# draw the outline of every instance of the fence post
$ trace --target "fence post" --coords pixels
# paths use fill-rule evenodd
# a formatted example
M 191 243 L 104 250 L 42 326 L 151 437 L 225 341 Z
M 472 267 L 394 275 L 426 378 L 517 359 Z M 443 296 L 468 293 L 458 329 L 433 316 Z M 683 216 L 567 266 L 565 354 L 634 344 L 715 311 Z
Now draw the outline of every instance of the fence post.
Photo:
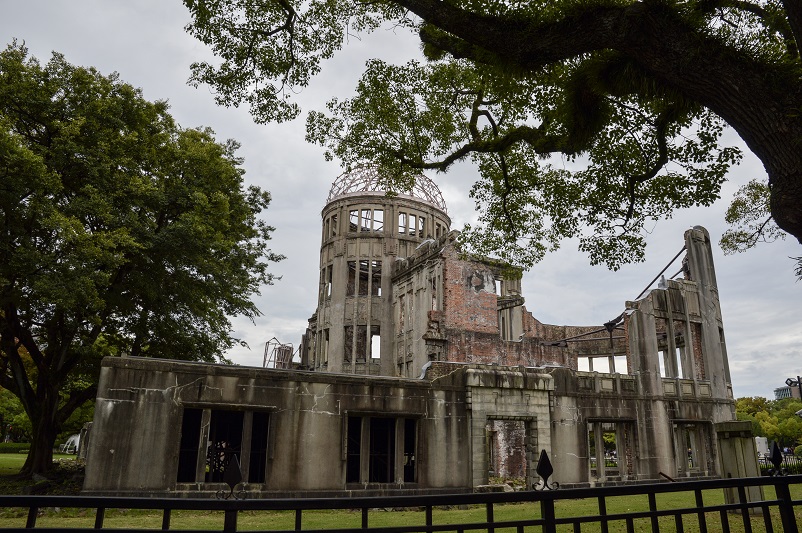
M 238 513 L 237 509 L 226 509 L 224 517 L 224 533 L 235 533 L 237 530 L 237 523 Z
M 26 528 L 30 529 L 35 528 L 36 524 L 37 517 L 39 509 L 37 506 L 32 505 L 29 509 L 26 524 Z
M 779 510 L 783 527 L 785 533 L 798 533 L 798 529 L 789 488 L 789 483 L 788 478 L 782 477 L 775 477 L 774 480 L 776 495 L 779 501 Z
M 556 518 L 555 513 L 554 498 L 543 498 L 541 501 L 541 516 L 544 522 L 542 529 L 543 533 L 556 533 L 556 527 L 555 520 Z

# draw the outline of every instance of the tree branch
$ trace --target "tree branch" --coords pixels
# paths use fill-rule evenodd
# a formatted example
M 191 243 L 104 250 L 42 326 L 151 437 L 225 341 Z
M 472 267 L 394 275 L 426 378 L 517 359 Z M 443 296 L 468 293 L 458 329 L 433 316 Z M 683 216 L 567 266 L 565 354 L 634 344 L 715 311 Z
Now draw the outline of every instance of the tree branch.
M 802 44 L 802 3 L 798 0 L 781 0 L 787 14 L 788 19 L 798 50 Z

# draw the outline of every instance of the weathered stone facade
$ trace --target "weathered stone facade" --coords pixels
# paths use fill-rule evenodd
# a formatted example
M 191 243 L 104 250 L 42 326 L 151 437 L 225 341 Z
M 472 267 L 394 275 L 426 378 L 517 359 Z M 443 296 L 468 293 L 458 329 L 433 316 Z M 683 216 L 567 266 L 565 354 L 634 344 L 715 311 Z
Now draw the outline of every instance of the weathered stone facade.
M 623 303 L 621 316 L 599 326 L 555 326 L 541 323 L 526 310 L 521 293 L 521 271 L 497 261 L 465 256 L 460 250 L 438 197 L 384 196 L 341 182 L 324 210 L 319 305 L 303 338 L 300 364 L 294 369 L 261 369 L 125 358 L 104 361 L 84 487 L 89 493 L 211 494 L 222 488 L 222 465 L 236 455 L 248 490 L 261 496 L 371 494 L 469 491 L 496 479 L 516 478 L 529 487 L 538 481 L 534 466 L 542 449 L 550 455 L 560 485 L 587 485 L 752 473 L 745 429 L 736 426 L 723 329 L 709 235 L 700 227 L 686 231 L 682 279 L 666 280 L 636 301 Z

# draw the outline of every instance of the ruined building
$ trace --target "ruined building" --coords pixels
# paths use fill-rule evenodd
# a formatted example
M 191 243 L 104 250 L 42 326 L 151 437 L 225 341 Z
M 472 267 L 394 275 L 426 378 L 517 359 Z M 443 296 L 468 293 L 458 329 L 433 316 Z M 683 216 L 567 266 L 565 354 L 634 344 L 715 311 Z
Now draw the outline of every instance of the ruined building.
M 467 256 L 459 250 L 440 192 L 429 180 L 420 180 L 415 190 L 393 196 L 384 195 L 376 175 L 362 173 L 343 176 L 336 181 L 323 212 L 319 302 L 302 341 L 301 361 L 292 368 L 254 368 L 132 358 L 108 358 L 103 363 L 84 489 L 95 494 L 213 494 L 222 488 L 224 466 L 235 456 L 241 467 L 244 489 L 261 496 L 373 494 L 470 491 L 481 485 L 514 478 L 528 488 L 539 481 L 534 467 L 541 449 L 550 455 L 560 485 L 592 485 L 675 478 L 758 475 L 749 427 L 735 421 L 725 342 L 709 234 L 700 226 L 686 231 L 681 277 L 664 281 L 636 301 L 622 302 L 621 316 L 597 326 L 556 326 L 541 323 L 526 310 L 521 293 L 521 272 L 497 261 Z

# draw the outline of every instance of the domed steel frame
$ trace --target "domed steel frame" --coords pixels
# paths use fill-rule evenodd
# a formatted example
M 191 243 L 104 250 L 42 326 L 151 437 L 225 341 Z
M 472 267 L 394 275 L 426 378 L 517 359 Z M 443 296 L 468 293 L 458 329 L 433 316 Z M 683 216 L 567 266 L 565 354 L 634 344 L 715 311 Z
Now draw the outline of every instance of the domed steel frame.
M 382 192 L 386 190 L 376 167 L 360 167 L 349 172 L 345 172 L 336 178 L 332 185 L 327 199 L 327 203 L 338 197 L 353 193 L 376 192 Z M 421 174 L 416 177 L 412 190 L 397 192 L 431 204 L 447 214 L 447 208 L 442 193 L 435 183 L 425 175 Z

